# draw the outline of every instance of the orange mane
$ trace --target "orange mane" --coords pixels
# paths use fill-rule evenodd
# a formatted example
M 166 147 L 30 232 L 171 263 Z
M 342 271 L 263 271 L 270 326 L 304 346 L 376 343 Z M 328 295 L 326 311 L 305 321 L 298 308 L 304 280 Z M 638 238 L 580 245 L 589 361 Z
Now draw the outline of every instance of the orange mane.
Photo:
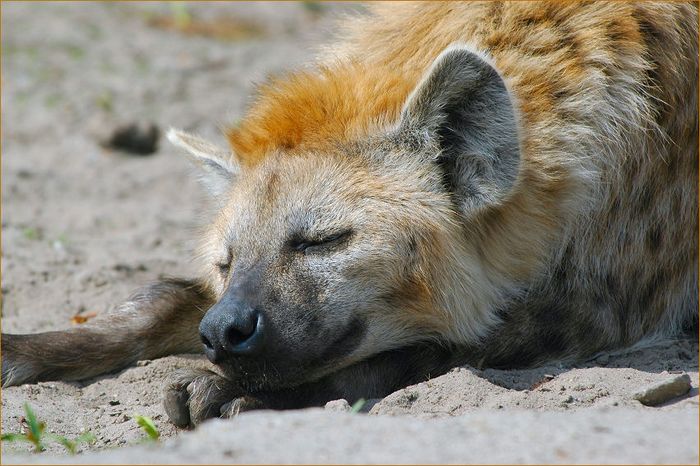
M 241 124 L 227 131 L 227 137 L 234 152 L 244 166 L 251 166 L 256 164 L 272 151 L 320 150 L 338 142 L 355 140 L 384 124 L 397 119 L 402 105 L 417 80 L 417 75 L 413 77 L 375 65 L 369 66 L 357 63 L 339 63 L 331 67 L 322 67 L 313 71 L 304 71 L 282 77 L 260 87 L 256 101 Z

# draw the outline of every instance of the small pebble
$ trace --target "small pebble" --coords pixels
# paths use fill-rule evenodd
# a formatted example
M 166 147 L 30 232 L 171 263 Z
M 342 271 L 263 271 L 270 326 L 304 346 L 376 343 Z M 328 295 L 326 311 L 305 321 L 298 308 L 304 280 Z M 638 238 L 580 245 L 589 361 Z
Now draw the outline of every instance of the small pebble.
M 160 134 L 160 130 L 156 125 L 152 123 L 146 126 L 140 125 L 133 123 L 115 129 L 109 138 L 101 144 L 105 147 L 141 156 L 149 155 L 157 151 L 158 147 L 158 141 Z
M 691 382 L 689 374 L 681 374 L 650 385 L 644 388 L 633 395 L 634 399 L 647 406 L 655 406 L 686 394 L 691 388 Z
M 604 407 L 607 408 L 616 407 L 624 404 L 624 400 L 622 398 L 615 396 L 607 396 L 599 398 L 599 402 L 596 403 L 596 406 Z
M 336 412 L 347 412 L 351 411 L 351 407 L 347 400 L 343 399 L 340 399 L 327 402 L 324 408 L 326 410 Z

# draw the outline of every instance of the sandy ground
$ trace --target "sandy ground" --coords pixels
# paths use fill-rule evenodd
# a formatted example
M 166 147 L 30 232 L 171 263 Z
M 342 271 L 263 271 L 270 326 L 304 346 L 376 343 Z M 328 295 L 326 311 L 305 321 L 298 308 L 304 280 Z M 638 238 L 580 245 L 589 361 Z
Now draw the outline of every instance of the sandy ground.
M 241 117 L 256 83 L 312 58 L 316 45 L 331 35 L 336 14 L 357 9 L 355 5 L 253 4 L 192 4 L 187 8 L 196 24 L 206 25 L 191 35 L 166 27 L 178 13 L 167 5 L 155 3 L 2 3 L 2 331 L 24 333 L 69 327 L 76 313 L 104 312 L 141 285 L 161 275 L 192 276 L 194 267 L 190 260 L 193 234 L 203 211 L 200 190 L 186 160 L 163 140 L 154 156 L 132 156 L 104 149 L 99 144 L 117 126 L 132 122 L 182 127 L 224 144 L 218 128 Z M 604 355 L 575 367 L 552 366 L 525 371 L 502 371 L 462 368 L 364 405 L 368 415 L 309 410 L 290 413 L 248 413 L 234 420 L 208 423 L 193 433 L 181 433 L 167 422 L 160 404 L 162 385 L 174 367 L 203 363 L 198 356 L 170 357 L 140 364 L 116 374 L 78 383 L 51 382 L 2 389 L 2 433 L 21 431 L 22 404 L 29 402 L 50 431 L 71 437 L 90 429 L 98 440 L 78 457 L 65 457 L 63 447 L 51 446 L 46 453 L 29 455 L 26 444 L 2 444 L 2 462 L 197 462 L 665 462 L 698 463 L 698 342 L 679 340 L 617 355 Z M 688 372 L 693 387 L 689 394 L 654 408 L 642 406 L 632 395 L 645 386 L 672 378 Z M 132 417 L 136 414 L 151 416 L 167 446 L 141 446 L 144 435 Z M 237 33 L 225 36 L 216 23 L 225 23 Z

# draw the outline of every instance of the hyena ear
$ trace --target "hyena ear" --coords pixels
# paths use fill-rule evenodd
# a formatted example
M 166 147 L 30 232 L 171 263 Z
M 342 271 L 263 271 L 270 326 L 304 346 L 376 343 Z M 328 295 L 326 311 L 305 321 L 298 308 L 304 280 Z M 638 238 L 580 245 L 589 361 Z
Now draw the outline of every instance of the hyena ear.
M 425 76 L 408 98 L 402 111 L 398 135 L 415 145 L 416 141 L 438 154 L 435 161 L 441 165 L 448 186 L 463 212 L 468 215 L 482 208 L 501 203 L 510 193 L 518 175 L 520 160 L 520 150 L 515 108 L 510 94 L 498 72 L 484 57 L 463 46 L 452 46 L 441 53 Z
M 194 135 L 172 128 L 167 132 L 167 137 L 174 145 L 183 149 L 190 155 L 192 160 L 202 169 L 201 179 L 206 188 L 213 197 L 217 197 L 226 193 L 237 177 L 240 171 L 233 155 L 230 151 L 220 148 Z

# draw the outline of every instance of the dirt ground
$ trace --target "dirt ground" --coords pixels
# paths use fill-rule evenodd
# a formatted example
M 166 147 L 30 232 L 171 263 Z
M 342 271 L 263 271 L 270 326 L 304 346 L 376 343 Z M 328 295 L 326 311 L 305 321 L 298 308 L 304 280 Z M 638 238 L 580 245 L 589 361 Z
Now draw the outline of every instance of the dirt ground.
M 184 128 L 223 144 L 220 127 L 240 119 L 257 82 L 310 60 L 318 47 L 332 35 L 337 16 L 360 8 L 351 4 L 281 3 L 189 3 L 184 9 L 160 3 L 2 3 L 2 332 L 29 333 L 70 327 L 72 316 L 104 312 L 145 283 L 162 275 L 189 276 L 195 274 L 190 252 L 198 223 L 205 221 L 202 194 L 186 160 L 162 138 L 157 153 L 145 157 L 104 149 L 100 143 L 118 126 L 132 122 Z M 64 448 L 53 444 L 46 453 L 27 455 L 27 444 L 3 443 L 2 462 L 119 461 L 244 461 L 249 462 L 410 461 L 698 462 L 698 341 L 678 340 L 620 354 L 604 355 L 575 367 L 552 366 L 524 371 L 460 369 L 364 405 L 370 416 L 330 413 L 347 408 L 339 401 L 325 411 L 309 410 L 293 414 L 252 413 L 184 435 L 168 423 L 160 404 L 161 388 L 174 367 L 203 363 L 199 356 L 170 357 L 138 364 L 119 373 L 79 383 L 49 382 L 2 389 L 2 433 L 21 431 L 22 403 L 29 402 L 49 430 L 72 438 L 89 429 L 98 439 L 79 457 L 65 457 Z M 298 452 L 238 443 L 238 457 L 221 448 L 221 431 L 239 439 L 236 429 L 246 429 L 252 440 L 267 432 L 320 432 L 327 443 Z M 688 372 L 693 387 L 689 394 L 654 408 L 641 405 L 632 395 L 647 385 L 672 378 Z M 465 445 L 475 441 L 469 458 L 447 445 L 460 430 L 446 420 L 413 419 L 454 416 L 486 429 L 487 437 L 465 431 Z M 134 420 L 135 413 L 152 417 L 168 447 L 114 448 L 141 444 L 145 435 Z M 394 441 L 411 443 L 419 428 L 422 439 L 446 440 L 434 456 L 404 456 L 413 448 L 391 450 Z M 510 428 L 543 425 L 548 434 L 511 435 Z M 548 440 L 569 431 L 555 455 Z M 188 448 L 200 448 L 199 456 L 171 456 Z M 511 439 L 496 449 L 489 439 Z M 371 415 L 412 415 L 386 420 Z M 383 436 L 392 438 L 387 444 L 375 440 Z M 359 435 L 358 443 L 346 444 Z

